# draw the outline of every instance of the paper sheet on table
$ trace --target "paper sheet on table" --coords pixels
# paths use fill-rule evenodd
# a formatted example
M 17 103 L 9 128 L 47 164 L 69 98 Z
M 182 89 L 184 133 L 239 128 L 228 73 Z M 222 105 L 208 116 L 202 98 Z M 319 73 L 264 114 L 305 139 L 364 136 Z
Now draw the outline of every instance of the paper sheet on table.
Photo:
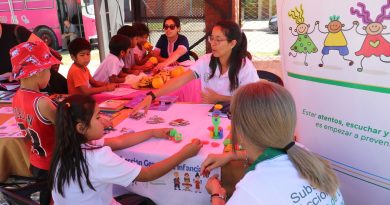
M 126 78 L 124 84 L 127 84 L 132 85 L 138 83 L 138 82 L 142 77 L 147 76 L 146 74 L 142 72 L 142 74 L 141 72 L 138 76 L 136 75 L 131 74 L 126 76 Z
M 10 119 L 1 125 L 0 126 L 0 138 L 3 137 L 7 137 L 20 138 L 24 137 L 21 132 L 19 128 L 16 123 L 16 121 L 14 117 L 11 117 Z
M 104 94 L 107 94 L 117 96 L 123 96 L 128 95 L 132 93 L 139 91 L 131 88 L 124 87 L 120 87 L 118 88 L 117 88 L 113 91 L 108 92 L 104 92 Z

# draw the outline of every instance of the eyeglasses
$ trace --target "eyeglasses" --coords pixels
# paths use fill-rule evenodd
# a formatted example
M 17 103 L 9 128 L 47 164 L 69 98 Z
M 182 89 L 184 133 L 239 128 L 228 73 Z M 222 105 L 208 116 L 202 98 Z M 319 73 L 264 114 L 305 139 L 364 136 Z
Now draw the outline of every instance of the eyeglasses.
M 227 39 L 222 39 L 211 36 L 208 36 L 208 42 L 211 43 L 216 42 L 218 44 L 222 42 L 223 41 L 227 41 Z
M 170 25 L 164 25 L 163 28 L 164 30 L 168 30 L 168 28 L 172 30 L 174 30 L 176 27 L 176 25 L 172 25 L 174 24 Z

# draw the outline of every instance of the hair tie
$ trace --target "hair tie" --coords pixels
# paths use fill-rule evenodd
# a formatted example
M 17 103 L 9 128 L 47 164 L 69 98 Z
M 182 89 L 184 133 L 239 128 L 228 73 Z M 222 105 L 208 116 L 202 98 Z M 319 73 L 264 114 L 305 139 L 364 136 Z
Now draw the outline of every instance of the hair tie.
M 69 109 L 70 107 L 71 106 L 69 102 L 65 103 L 65 104 Z
M 291 142 L 285 146 L 282 150 L 286 152 L 292 147 L 295 145 L 295 141 L 293 141 Z

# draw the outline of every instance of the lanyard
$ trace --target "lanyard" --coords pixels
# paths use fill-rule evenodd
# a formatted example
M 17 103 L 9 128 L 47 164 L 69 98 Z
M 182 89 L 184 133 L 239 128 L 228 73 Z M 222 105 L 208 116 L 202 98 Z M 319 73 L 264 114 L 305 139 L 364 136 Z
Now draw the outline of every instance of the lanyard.
M 271 148 L 266 148 L 264 151 L 254 162 L 245 172 L 246 173 L 250 172 L 251 171 L 255 170 L 256 165 L 263 161 L 277 157 L 281 155 L 286 154 L 283 150 L 279 149 Z

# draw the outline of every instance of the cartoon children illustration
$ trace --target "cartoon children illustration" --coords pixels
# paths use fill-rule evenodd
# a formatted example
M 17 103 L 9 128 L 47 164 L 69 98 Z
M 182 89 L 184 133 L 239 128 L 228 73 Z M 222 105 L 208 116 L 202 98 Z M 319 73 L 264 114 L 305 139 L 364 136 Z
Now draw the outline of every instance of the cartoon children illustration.
M 190 178 L 189 173 L 186 172 L 184 175 L 184 183 L 181 184 L 185 187 L 184 191 L 191 191 L 190 188 L 192 186 Z
M 327 35 L 324 41 L 324 46 L 322 50 L 322 53 L 321 62 L 318 67 L 322 67 L 324 66 L 324 62 L 323 60 L 325 55 L 328 55 L 330 50 L 334 50 L 339 51 L 339 53 L 343 58 L 345 61 L 349 61 L 349 66 L 352 66 L 354 62 L 351 60 L 344 57 L 349 54 L 349 50 L 347 46 L 347 41 L 344 35 L 343 31 L 348 31 L 352 29 L 355 25 L 354 23 L 351 28 L 343 30 L 343 28 L 345 25 L 340 22 L 340 16 L 339 16 L 334 15 L 329 17 L 330 21 L 325 27 L 328 31 L 329 32 L 321 31 L 321 30 L 319 26 L 318 27 L 319 32 L 323 33 Z M 319 25 L 319 21 L 315 21 L 315 25 Z
M 173 178 L 174 184 L 174 190 L 181 190 L 180 187 L 180 181 L 179 174 L 176 170 L 174 173 L 174 180 Z
M 200 184 L 203 182 L 200 180 L 200 176 L 198 172 L 195 174 L 194 184 L 195 182 L 195 193 L 201 193 L 200 188 Z
M 382 60 L 382 55 L 388 57 L 390 56 L 390 42 L 382 36 L 390 33 L 383 33 L 383 30 L 387 28 L 383 23 L 383 21 L 390 18 L 390 12 L 386 14 L 386 10 L 390 8 L 390 0 L 387 0 L 387 3 L 381 7 L 381 12 L 376 18 L 374 22 L 370 16 L 370 12 L 366 9 L 366 5 L 358 1 L 357 6 L 361 8 L 361 11 L 352 7 L 350 9 L 351 14 L 361 18 L 362 22 L 368 26 L 361 27 L 367 34 L 359 33 L 358 28 L 359 23 L 356 20 L 355 24 L 357 24 L 356 31 L 359 35 L 366 35 L 362 46 L 359 51 L 354 53 L 358 56 L 363 55 L 363 58 L 361 59 L 360 66 L 356 71 L 362 72 L 363 68 L 363 60 L 374 55 L 378 57 L 382 62 L 386 63 L 390 63 L 390 61 Z
M 288 28 L 293 36 L 298 36 L 297 40 L 295 42 L 290 48 L 291 50 L 297 52 L 294 54 L 291 52 L 289 52 L 289 56 L 297 57 L 297 53 L 304 53 L 305 55 L 304 65 L 308 67 L 308 64 L 306 60 L 308 52 L 309 53 L 316 53 L 318 50 L 316 46 L 312 40 L 309 36 L 309 34 L 313 33 L 315 29 L 315 25 L 311 32 L 308 32 L 309 28 L 310 28 L 310 24 L 308 24 L 304 23 L 304 11 L 301 3 L 300 8 L 300 10 L 296 7 L 288 12 L 288 15 L 296 22 L 297 26 L 295 30 L 294 31 L 298 34 L 294 34 L 291 27 Z

